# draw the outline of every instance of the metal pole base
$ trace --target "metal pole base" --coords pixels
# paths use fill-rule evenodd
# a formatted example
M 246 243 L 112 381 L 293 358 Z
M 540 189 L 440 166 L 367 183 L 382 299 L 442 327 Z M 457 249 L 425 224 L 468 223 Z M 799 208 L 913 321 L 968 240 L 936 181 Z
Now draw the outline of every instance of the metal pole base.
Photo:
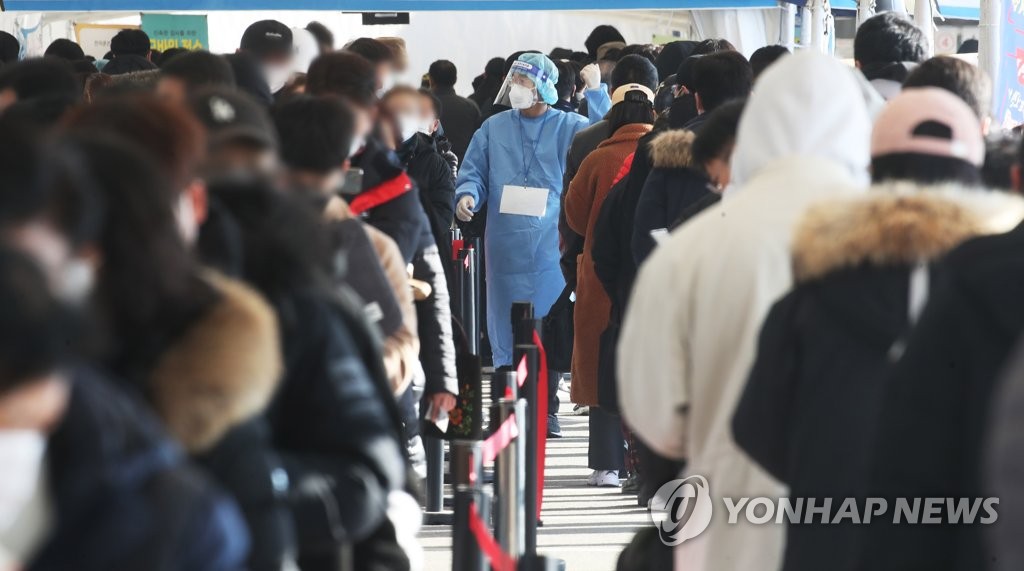
M 424 436 L 423 440 L 427 462 L 426 494 L 427 498 L 424 516 L 424 523 L 428 525 L 450 525 L 453 520 L 453 512 L 444 510 L 444 443 L 441 439 Z
M 517 567 L 519 571 L 565 571 L 566 567 L 566 562 L 560 559 L 537 555 L 527 555 L 519 560 Z
M 441 511 L 439 512 L 425 512 L 423 515 L 423 519 L 424 525 L 451 525 L 454 520 L 454 515 L 452 511 Z

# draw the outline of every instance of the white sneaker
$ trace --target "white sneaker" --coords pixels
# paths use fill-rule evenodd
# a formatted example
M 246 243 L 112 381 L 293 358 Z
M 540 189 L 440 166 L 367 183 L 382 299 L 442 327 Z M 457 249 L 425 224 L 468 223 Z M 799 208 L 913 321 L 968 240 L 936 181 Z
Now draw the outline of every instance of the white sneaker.
M 620 487 L 620 482 L 617 470 L 595 470 L 588 479 L 588 485 L 596 487 Z
M 577 404 L 575 404 L 573 409 L 570 414 L 573 416 L 589 416 L 589 406 Z

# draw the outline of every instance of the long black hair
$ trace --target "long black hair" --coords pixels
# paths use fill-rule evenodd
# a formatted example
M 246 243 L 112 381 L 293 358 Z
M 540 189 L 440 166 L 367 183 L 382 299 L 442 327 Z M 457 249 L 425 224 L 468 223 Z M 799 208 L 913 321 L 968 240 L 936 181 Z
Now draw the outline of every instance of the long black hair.
M 626 92 L 624 100 L 614 105 L 607 115 L 610 132 L 614 133 L 623 126 L 631 124 L 642 124 L 653 125 L 656 116 L 652 102 L 648 99 L 644 93 L 638 90 Z
M 871 158 L 872 182 L 877 183 L 892 180 L 906 180 L 925 185 L 950 182 L 979 187 L 982 183 L 981 170 L 976 166 L 961 159 L 916 153 L 894 153 Z

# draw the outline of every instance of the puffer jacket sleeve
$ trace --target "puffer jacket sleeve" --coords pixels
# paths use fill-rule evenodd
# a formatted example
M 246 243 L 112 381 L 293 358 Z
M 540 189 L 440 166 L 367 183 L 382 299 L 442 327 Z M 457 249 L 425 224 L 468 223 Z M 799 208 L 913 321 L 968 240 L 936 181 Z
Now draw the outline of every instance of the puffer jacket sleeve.
M 432 208 L 432 214 L 439 228 L 446 230 L 450 228 L 454 219 L 455 207 L 455 183 L 452 175 L 453 170 L 445 159 L 439 153 L 430 153 L 428 157 L 428 174 L 430 182 L 427 197 Z
M 655 240 L 651 234 L 651 230 L 666 229 L 671 221 L 666 219 L 666 212 L 665 187 L 667 183 L 664 170 L 660 169 L 652 170 L 643 186 L 638 203 L 635 218 L 635 224 L 632 239 L 632 250 L 635 262 L 639 265 L 649 256 L 656 246 Z
M 799 340 L 795 330 L 796 310 L 798 306 L 798 292 L 792 292 L 775 304 L 768 314 L 760 334 L 756 359 L 732 420 L 733 435 L 738 445 L 774 477 L 786 483 L 788 467 L 791 420 L 794 416 L 792 406 L 797 401 L 798 379 Z
M 286 351 L 289 373 L 274 408 L 275 437 L 289 475 L 291 493 L 290 500 L 300 548 L 304 553 L 335 550 L 341 541 L 357 541 L 370 535 L 384 519 L 388 494 L 404 485 L 405 463 L 391 420 L 391 413 L 361 360 L 358 348 L 344 322 L 327 303 L 309 298 L 298 298 L 290 308 L 302 330 L 293 327 L 283 334 L 294 336 Z
M 415 258 L 413 265 L 415 278 L 431 284 L 432 293 L 428 298 L 416 303 L 420 342 L 420 358 L 425 374 L 425 395 L 431 395 L 446 392 L 458 395 L 458 385 L 455 350 L 453 336 L 450 297 L 444 272 L 443 264 L 437 247 L 430 247 Z

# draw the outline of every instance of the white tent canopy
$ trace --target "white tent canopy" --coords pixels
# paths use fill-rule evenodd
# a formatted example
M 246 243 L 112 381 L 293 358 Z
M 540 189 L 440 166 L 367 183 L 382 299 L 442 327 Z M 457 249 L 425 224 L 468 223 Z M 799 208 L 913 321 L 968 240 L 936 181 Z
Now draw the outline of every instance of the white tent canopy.
M 583 51 L 583 41 L 595 26 L 605 24 L 615 25 L 630 43 L 650 43 L 654 38 L 675 37 L 686 39 L 705 37 L 727 37 L 748 55 L 758 47 L 779 41 L 779 8 L 763 9 L 690 11 L 684 10 L 586 11 L 528 11 L 454 12 L 432 11 L 410 13 L 410 25 L 386 25 L 364 26 L 360 14 L 325 11 L 222 11 L 174 13 L 206 13 L 208 20 L 210 51 L 217 53 L 235 52 L 244 29 L 253 22 L 263 19 L 276 19 L 290 26 L 304 26 L 313 19 L 322 22 L 333 31 L 339 46 L 356 37 L 398 36 L 406 40 L 410 56 L 409 83 L 418 84 L 418 79 L 436 59 L 449 59 L 456 63 L 460 73 L 457 91 L 468 94 L 473 76 L 482 72 L 487 61 L 493 57 L 505 57 L 518 50 L 535 49 L 546 52 L 557 46 Z M 46 13 L 0 13 L 0 27 L 24 38 L 26 56 L 40 55 L 47 45 L 56 38 L 74 38 L 74 23 L 103 23 L 139 25 L 139 12 L 50 12 Z

